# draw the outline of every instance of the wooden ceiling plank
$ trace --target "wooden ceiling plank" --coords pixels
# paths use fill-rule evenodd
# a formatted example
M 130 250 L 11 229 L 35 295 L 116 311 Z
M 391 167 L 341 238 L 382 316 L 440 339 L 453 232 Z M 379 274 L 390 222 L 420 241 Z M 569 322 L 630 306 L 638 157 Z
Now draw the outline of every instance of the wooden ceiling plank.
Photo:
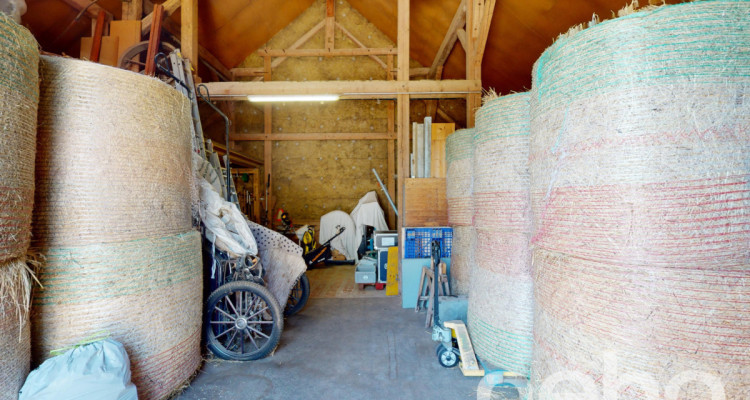
M 336 27 L 346 36 L 354 43 L 361 48 L 367 48 L 357 37 L 336 21 Z M 378 57 L 373 55 L 368 56 L 385 69 L 388 69 L 387 64 Z
M 457 31 L 465 26 L 466 22 L 466 0 L 462 0 L 460 3 L 441 45 L 430 68 L 430 72 L 427 76 L 435 76 L 438 67 L 444 65 L 448 58 L 458 38 Z
M 181 0 L 166 0 L 162 5 L 164 10 L 165 16 L 169 16 L 173 14 L 181 5 Z M 151 12 L 142 19 L 141 29 L 142 31 L 142 36 L 150 32 L 150 28 L 153 21 L 154 14 L 155 13 Z

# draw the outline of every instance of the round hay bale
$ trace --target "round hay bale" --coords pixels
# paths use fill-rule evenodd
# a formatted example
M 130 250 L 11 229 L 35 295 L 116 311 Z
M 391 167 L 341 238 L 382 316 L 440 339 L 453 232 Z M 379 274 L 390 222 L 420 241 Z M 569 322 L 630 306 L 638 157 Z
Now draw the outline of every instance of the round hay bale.
M 0 353 L 2 357 L 0 364 L 0 400 L 16 400 L 29 371 L 30 359 L 30 330 L 28 309 L 31 287 L 30 277 L 23 261 L 16 260 L 5 264 L 0 269 Z
M 38 69 L 39 57 L 38 46 L 32 34 L 7 16 L 0 12 L 0 85 L 0 268 L 11 260 L 25 256 L 31 235 L 31 220 L 34 196 L 34 161 L 36 141 L 36 124 L 39 89 Z
M 473 172 L 473 140 L 475 128 L 458 130 L 447 137 L 445 146 L 447 167 L 446 174 L 446 195 L 448 207 L 448 221 L 451 226 L 471 226 L 473 217 L 472 198 Z
M 499 368 L 528 376 L 531 364 L 532 342 L 533 294 L 529 246 L 531 228 L 528 162 L 529 127 L 528 122 L 529 96 L 526 92 L 488 100 L 477 113 L 477 125 L 474 141 L 474 183 L 473 188 L 474 210 L 474 226 L 476 230 L 475 266 L 472 270 L 468 314 L 468 323 L 477 356 L 494 368 Z
M 43 288 L 34 292 L 32 312 L 33 359 L 36 364 L 49 357 L 50 350 L 67 347 L 98 334 L 108 334 L 123 344 L 128 352 L 140 399 L 159 399 L 167 397 L 193 375 L 201 362 L 202 259 L 199 233 L 191 230 L 191 158 L 189 101 L 172 88 L 157 80 L 122 70 L 71 59 L 42 57 L 37 162 L 37 203 L 31 252 L 40 254 L 43 262 L 38 275 Z
M 471 268 L 474 262 L 474 248 L 475 234 L 472 226 L 473 212 L 472 188 L 473 180 L 473 146 L 474 128 L 457 130 L 446 138 L 446 159 L 447 163 L 446 180 L 446 193 L 448 208 L 448 220 L 453 229 L 453 237 L 451 257 L 451 270 L 452 292 L 459 295 L 467 294 L 469 289 Z
M 99 64 L 64 58 L 43 56 L 40 69 L 42 82 L 39 118 L 36 172 L 37 188 L 34 222 L 33 246 L 55 247 L 121 241 L 178 234 L 191 230 L 191 147 L 190 134 L 191 112 L 189 100 L 163 82 L 115 68 L 107 68 Z
M 531 116 L 531 146 L 530 157 L 536 313 L 534 363 L 532 384 L 540 398 L 554 398 L 543 385 L 552 374 L 567 371 L 600 386 L 612 399 L 683 398 L 687 399 L 710 398 L 707 383 L 719 381 L 728 399 L 749 398 L 750 389 L 750 163 L 750 2 L 724 0 L 687 3 L 637 12 L 564 37 L 547 49 L 535 64 Z M 688 374 L 698 373 L 702 382 L 677 383 Z M 556 389 L 566 391 L 575 385 L 562 383 Z

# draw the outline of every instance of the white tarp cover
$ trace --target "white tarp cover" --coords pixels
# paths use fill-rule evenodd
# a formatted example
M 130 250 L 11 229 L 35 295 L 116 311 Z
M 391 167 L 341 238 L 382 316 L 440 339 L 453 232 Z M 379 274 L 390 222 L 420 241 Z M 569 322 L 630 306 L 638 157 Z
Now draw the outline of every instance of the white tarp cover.
M 233 257 L 248 255 L 258 255 L 257 245 L 253 235 L 247 224 L 243 214 L 237 208 L 234 204 L 222 199 L 211 184 L 203 178 L 199 178 L 200 203 L 200 215 L 207 232 L 207 238 L 215 244 L 217 248 L 228 253 Z
M 115 340 L 106 339 L 68 350 L 64 354 L 50 358 L 28 376 L 19 394 L 19 400 L 97 399 L 120 400 L 137 400 L 137 389 L 131 381 L 130 362 L 124 346 Z
M 376 231 L 388 230 L 387 222 L 386 222 L 383 210 L 379 205 L 377 199 L 376 191 L 371 191 L 362 197 L 350 215 L 356 226 L 357 248 L 360 246 L 364 231 L 364 226 L 366 225 L 373 226 Z
M 356 225 L 350 215 L 343 211 L 336 210 L 322 216 L 320 220 L 319 242 L 323 244 L 335 235 L 338 230 L 338 226 L 344 227 L 345 231 L 339 236 L 331 242 L 331 248 L 336 250 L 343 254 L 349 260 L 357 260 L 357 252 L 359 240 L 356 233 Z

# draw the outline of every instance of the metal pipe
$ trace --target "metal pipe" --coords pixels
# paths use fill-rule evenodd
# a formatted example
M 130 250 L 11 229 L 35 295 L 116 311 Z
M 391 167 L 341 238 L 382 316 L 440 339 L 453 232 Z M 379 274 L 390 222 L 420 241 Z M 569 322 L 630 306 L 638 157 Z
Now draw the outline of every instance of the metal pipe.
M 375 174 L 376 178 L 382 189 L 387 199 L 395 213 L 398 218 L 399 214 L 397 209 L 390 195 L 382 181 L 377 172 L 373 167 L 372 170 L 374 174 Z

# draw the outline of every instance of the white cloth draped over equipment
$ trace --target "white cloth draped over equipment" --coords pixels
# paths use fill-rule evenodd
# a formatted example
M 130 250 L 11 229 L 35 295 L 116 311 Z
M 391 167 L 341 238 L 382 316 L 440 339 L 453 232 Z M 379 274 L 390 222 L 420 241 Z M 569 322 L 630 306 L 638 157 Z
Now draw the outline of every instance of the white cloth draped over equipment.
M 331 248 L 336 250 L 343 254 L 349 260 L 356 260 L 359 241 L 356 234 L 356 225 L 350 215 L 343 211 L 337 210 L 323 215 L 320 220 L 319 242 L 323 244 L 337 234 L 339 225 L 346 230 L 331 242 Z
M 362 240 L 366 225 L 374 227 L 375 231 L 389 230 L 386 222 L 382 208 L 378 204 L 377 196 L 375 191 L 369 192 L 359 200 L 358 204 L 351 213 L 350 215 L 356 226 L 357 248 L 361 245 L 361 240 Z

